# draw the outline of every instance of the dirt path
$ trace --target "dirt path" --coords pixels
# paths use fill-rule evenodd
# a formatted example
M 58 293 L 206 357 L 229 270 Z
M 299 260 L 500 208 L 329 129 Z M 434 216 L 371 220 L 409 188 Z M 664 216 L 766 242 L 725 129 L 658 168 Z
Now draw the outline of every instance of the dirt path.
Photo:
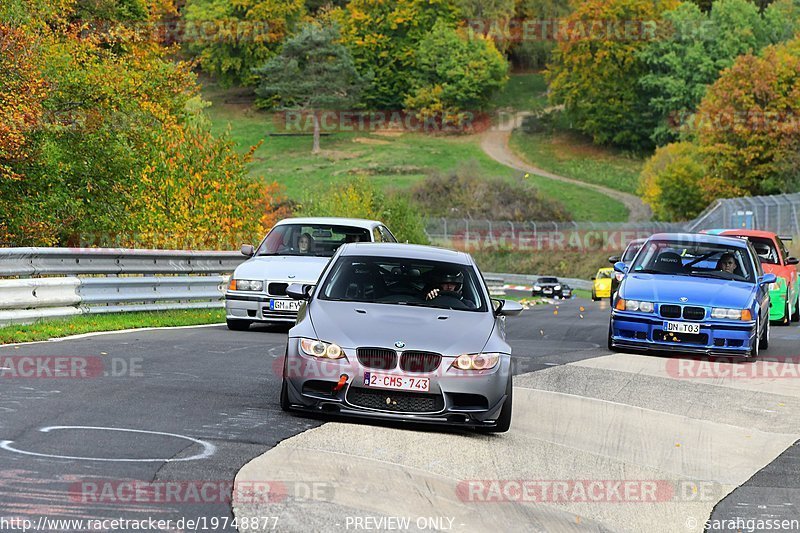
M 512 131 L 506 123 L 503 128 L 493 128 L 484 133 L 481 142 L 482 149 L 489 157 L 506 166 L 528 173 L 534 174 L 551 179 L 591 189 L 622 202 L 629 211 L 628 222 L 641 222 L 650 221 L 652 214 L 650 208 L 642 202 L 641 198 L 631 194 L 622 192 L 599 185 L 557 175 L 529 164 L 514 153 L 509 146 L 509 141 Z M 518 114 L 515 121 L 515 127 L 519 126 L 525 114 Z

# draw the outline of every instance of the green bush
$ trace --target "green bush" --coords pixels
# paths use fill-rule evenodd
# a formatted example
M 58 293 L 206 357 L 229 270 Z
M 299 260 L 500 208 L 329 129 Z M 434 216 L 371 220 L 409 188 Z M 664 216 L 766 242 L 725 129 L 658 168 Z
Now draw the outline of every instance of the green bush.
M 475 165 L 469 164 L 449 174 L 435 174 L 416 184 L 411 190 L 411 199 L 427 216 L 436 217 L 523 221 L 537 220 L 558 221 L 571 220 L 569 214 L 561 204 L 554 200 L 543 196 L 537 189 L 519 180 L 488 179 L 478 174 L 474 169 Z

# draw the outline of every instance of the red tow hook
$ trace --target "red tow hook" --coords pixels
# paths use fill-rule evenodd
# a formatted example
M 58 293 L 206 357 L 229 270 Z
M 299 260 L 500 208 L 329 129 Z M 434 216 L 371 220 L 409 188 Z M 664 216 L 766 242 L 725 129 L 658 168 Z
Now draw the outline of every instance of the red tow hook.
M 337 384 L 333 389 L 333 392 L 337 392 L 341 390 L 346 384 L 349 378 L 346 374 L 342 374 Z

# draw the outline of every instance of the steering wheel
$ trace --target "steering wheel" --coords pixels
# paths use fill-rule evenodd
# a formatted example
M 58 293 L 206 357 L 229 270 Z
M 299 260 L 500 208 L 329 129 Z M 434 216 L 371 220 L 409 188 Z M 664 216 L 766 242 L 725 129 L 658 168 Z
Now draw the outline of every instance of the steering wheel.
M 412 294 L 391 294 L 380 298 L 376 300 L 376 302 L 387 303 L 412 302 L 416 303 L 420 303 L 424 301 L 418 295 Z

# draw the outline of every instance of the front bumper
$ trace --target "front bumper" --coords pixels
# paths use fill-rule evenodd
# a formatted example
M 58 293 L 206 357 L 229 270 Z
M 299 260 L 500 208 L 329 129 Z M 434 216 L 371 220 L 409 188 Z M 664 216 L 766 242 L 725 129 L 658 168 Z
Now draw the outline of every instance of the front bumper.
M 295 323 L 298 315 L 298 311 L 278 311 L 270 309 L 270 300 L 292 301 L 288 298 L 271 297 L 263 295 L 247 295 L 226 293 L 225 297 L 226 319 L 247 320 L 255 322 L 276 322 Z
M 556 290 L 551 290 L 553 289 L 547 290 L 543 289 L 537 290 L 533 289 L 532 292 L 532 296 L 536 297 L 555 298 L 562 298 L 563 296 L 562 289 Z
M 683 353 L 713 355 L 740 355 L 749 353 L 752 340 L 755 334 L 756 325 L 755 321 L 741 322 L 708 319 L 697 322 L 685 320 L 668 319 L 655 315 L 649 315 L 613 310 L 611 318 L 611 342 L 614 347 L 651 351 L 667 351 Z M 700 324 L 700 333 L 695 335 L 687 334 L 673 334 L 665 333 L 663 323 L 668 320 Z
M 506 398 L 506 390 L 510 373 L 510 355 L 503 355 L 495 368 L 485 372 L 470 374 L 451 369 L 452 358 L 445 357 L 436 371 L 425 373 L 405 373 L 398 368 L 391 370 L 374 370 L 359 364 L 354 350 L 344 349 L 348 360 L 334 361 L 315 358 L 299 354 L 297 349 L 298 339 L 290 339 L 287 359 L 284 374 L 289 402 L 297 410 L 366 418 L 475 427 L 492 427 L 499 416 Z M 429 378 L 430 390 L 426 393 L 421 393 L 364 387 L 364 372 L 379 372 L 387 374 Z M 338 391 L 334 390 L 342 374 L 348 377 L 347 384 Z M 406 410 L 410 406 L 421 406 L 412 410 Z

